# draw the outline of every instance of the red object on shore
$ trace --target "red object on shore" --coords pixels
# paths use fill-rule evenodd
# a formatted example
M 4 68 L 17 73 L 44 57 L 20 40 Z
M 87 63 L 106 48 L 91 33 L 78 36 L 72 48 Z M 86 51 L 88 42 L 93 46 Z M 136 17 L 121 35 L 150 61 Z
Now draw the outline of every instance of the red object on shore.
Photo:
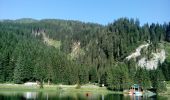
M 87 94 L 86 92 L 86 96 L 89 96 L 88 92 Z

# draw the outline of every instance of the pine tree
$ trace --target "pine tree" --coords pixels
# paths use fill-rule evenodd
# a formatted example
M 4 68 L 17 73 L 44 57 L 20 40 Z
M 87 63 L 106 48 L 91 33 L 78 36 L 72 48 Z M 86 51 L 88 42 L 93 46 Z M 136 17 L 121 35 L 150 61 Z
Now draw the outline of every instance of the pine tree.
M 23 67 L 23 61 L 22 63 L 23 60 L 21 56 L 19 56 L 19 58 L 17 60 L 16 66 L 14 70 L 14 82 L 17 83 L 23 83 L 23 75 L 22 77 L 23 73 L 24 69 L 23 70 L 24 65 Z

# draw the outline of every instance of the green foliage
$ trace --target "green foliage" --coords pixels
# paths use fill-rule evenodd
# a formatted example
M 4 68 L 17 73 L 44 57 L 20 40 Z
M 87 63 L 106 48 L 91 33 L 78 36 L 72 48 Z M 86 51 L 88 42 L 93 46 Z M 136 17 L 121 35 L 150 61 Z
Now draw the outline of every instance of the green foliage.
M 151 84 L 149 76 L 149 71 L 145 69 L 147 68 L 138 68 L 135 75 L 135 83 L 139 84 L 144 88 L 142 89 L 147 89 L 151 88 Z
M 108 88 L 114 90 L 121 90 L 129 88 L 130 84 L 127 66 L 125 64 L 119 63 L 121 64 L 116 64 L 115 66 L 111 66 L 113 67 L 108 71 L 107 76 L 107 78 Z
M 78 82 L 75 88 L 78 89 L 82 88 L 81 87 L 81 86 Z
M 151 70 L 150 73 L 150 77 L 153 88 L 157 89 L 156 90 L 156 92 L 160 92 L 165 91 L 167 90 L 164 76 L 161 69 L 154 69 L 156 70 Z
M 14 70 L 14 82 L 17 83 L 23 83 L 23 78 L 24 78 L 23 76 L 24 72 L 23 74 L 24 68 L 24 66 L 22 60 L 23 62 L 23 60 L 20 56 L 17 60 L 16 66 Z
M 162 71 L 164 76 L 165 76 L 165 78 L 167 81 L 170 80 L 170 62 L 167 60 L 165 60 L 165 61 L 160 67 Z

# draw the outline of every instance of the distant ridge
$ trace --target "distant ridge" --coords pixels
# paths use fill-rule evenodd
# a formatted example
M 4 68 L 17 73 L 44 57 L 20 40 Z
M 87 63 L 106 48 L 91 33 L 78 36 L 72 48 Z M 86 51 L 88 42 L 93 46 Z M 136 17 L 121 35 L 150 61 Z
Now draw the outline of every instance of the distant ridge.
M 38 20 L 31 18 L 23 18 L 14 20 L 10 19 L 0 19 L 0 22 L 10 22 L 23 23 L 31 23 L 39 21 L 40 20 Z
M 67 23 L 68 22 L 72 23 L 73 22 L 79 24 L 86 24 L 93 25 L 104 26 L 102 24 L 91 22 L 86 22 L 77 20 L 67 19 L 62 19 L 48 18 L 41 19 L 27 18 L 21 18 L 17 19 L 0 19 L 0 22 L 7 22 L 22 23 L 32 23 L 41 21 L 42 22 L 47 22 L 51 23 L 62 22 Z
M 22 23 L 31 23 L 39 21 L 38 20 L 30 18 L 23 18 L 19 19 L 16 19 L 15 22 Z

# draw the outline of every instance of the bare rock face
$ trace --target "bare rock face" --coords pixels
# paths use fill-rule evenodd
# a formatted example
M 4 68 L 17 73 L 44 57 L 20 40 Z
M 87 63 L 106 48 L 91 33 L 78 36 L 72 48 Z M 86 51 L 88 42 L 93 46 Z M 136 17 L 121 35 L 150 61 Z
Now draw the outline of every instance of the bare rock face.
M 59 48 L 60 50 L 61 42 L 50 38 L 48 37 L 50 36 L 46 35 L 45 30 L 41 29 L 43 30 L 38 29 L 40 30 L 34 30 L 36 31 L 32 30 L 32 34 L 36 37 L 40 36 L 41 34 L 44 44 L 55 47 L 55 48 Z
M 77 58 L 80 51 L 80 42 L 74 42 L 72 47 L 71 58 Z
M 70 59 L 75 59 L 79 58 L 79 57 L 84 55 L 85 54 L 83 49 L 82 49 L 80 44 L 82 44 L 78 41 L 76 42 L 74 42 L 72 46 L 72 50 L 70 54 L 69 55 Z
M 142 45 L 137 48 L 136 50 L 137 51 L 133 53 L 127 57 L 125 58 L 128 60 L 133 59 L 131 58 L 135 58 L 141 55 L 141 53 L 140 53 L 142 48 L 146 47 L 146 48 L 150 45 L 148 43 L 143 45 Z
M 152 53 L 153 57 L 149 60 L 146 59 L 146 57 L 141 58 L 138 62 L 138 66 L 142 67 L 146 67 L 146 69 L 156 69 L 157 68 L 159 63 L 163 63 L 164 62 L 166 57 L 165 55 L 165 51 L 163 48 L 161 51 L 156 53 Z
M 157 68 L 159 63 L 163 63 L 164 62 L 166 57 L 165 54 L 165 50 L 163 49 L 159 50 L 158 52 L 152 53 L 151 52 L 152 58 L 148 60 L 147 57 L 143 57 L 140 59 L 139 60 L 137 63 L 137 65 L 140 67 L 144 67 L 142 68 L 146 67 L 146 69 L 149 69 L 147 70 L 152 69 L 156 69 Z M 143 44 L 138 47 L 135 52 L 125 58 L 128 60 L 133 59 L 137 59 L 135 58 L 141 56 L 141 49 L 146 48 L 150 45 L 148 42 L 147 44 Z

